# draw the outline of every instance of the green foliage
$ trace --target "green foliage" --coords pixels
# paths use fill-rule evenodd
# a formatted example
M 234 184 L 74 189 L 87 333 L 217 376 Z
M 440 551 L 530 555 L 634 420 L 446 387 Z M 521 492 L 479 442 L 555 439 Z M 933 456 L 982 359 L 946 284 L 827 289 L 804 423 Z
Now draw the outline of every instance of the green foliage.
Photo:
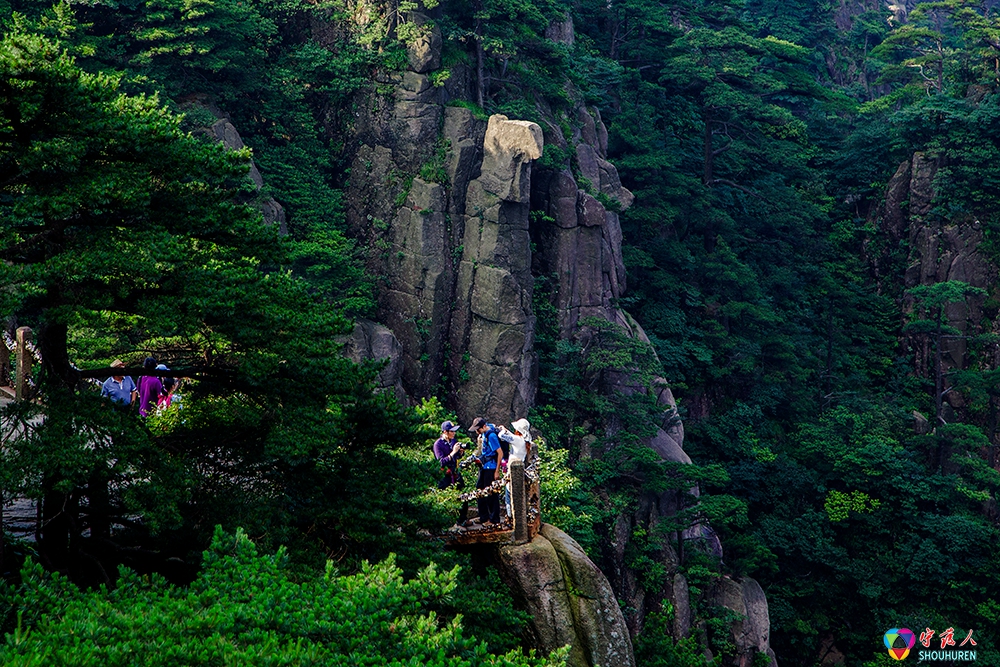
M 470 2 L 443 0 L 444 18 L 440 25 L 445 39 L 451 43 L 469 45 L 476 52 L 473 61 L 481 54 L 483 63 L 483 76 L 476 81 L 476 87 L 483 92 L 480 104 L 490 110 L 516 118 L 534 120 L 537 112 L 533 109 L 536 102 L 564 106 L 571 104 L 563 83 L 570 71 L 566 50 L 545 37 L 546 29 L 553 20 L 563 20 L 571 6 L 563 0 L 477 0 Z
M 727 473 L 717 487 L 705 481 L 700 504 L 682 509 L 679 520 L 705 513 L 722 536 L 726 569 L 755 576 L 767 588 L 778 660 L 808 665 L 820 659 L 819 640 L 827 632 L 851 661 L 870 658 L 870 645 L 845 639 L 856 634 L 878 636 L 902 614 L 929 614 L 913 597 L 896 598 L 889 587 L 913 585 L 911 563 L 930 571 L 972 572 L 977 566 L 929 532 L 937 520 L 970 543 L 997 539 L 981 503 L 991 503 L 994 453 L 993 399 L 996 381 L 977 322 L 951 327 L 940 313 L 985 296 L 945 282 L 905 294 L 900 279 L 912 258 L 903 240 L 889 236 L 875 208 L 898 166 L 918 151 L 935 167 L 930 224 L 980 223 L 988 231 L 995 227 L 995 75 L 994 18 L 974 2 L 921 4 L 904 23 L 888 21 L 881 10 L 851 15 L 847 26 L 828 4 L 758 1 L 661 4 L 635 1 L 579 3 L 578 46 L 622 66 L 606 98 L 595 100 L 609 129 L 609 155 L 637 202 L 621 214 L 630 292 L 623 305 L 638 319 L 655 348 L 664 375 L 687 409 L 685 448 L 698 463 L 716 463 Z M 907 356 L 931 337 L 967 336 L 971 369 L 942 369 L 946 387 L 962 391 L 970 406 L 953 419 L 975 421 L 922 440 L 904 440 L 912 410 L 928 411 L 936 403 L 929 370 L 915 372 Z M 565 358 L 578 351 L 566 341 L 555 345 L 558 372 L 547 390 L 589 410 L 556 407 L 571 454 L 591 423 L 643 422 L 630 405 L 574 395 L 589 376 L 567 374 Z M 933 599 L 959 618 L 963 603 L 986 604 L 994 583 L 978 581 Z M 641 534 L 632 562 L 636 572 L 655 585 L 655 540 Z M 613 480 L 588 461 L 573 468 L 595 484 Z M 715 614 L 708 634 L 725 639 L 725 617 Z M 914 322 L 904 329 L 903 304 L 915 302 Z M 614 466 L 627 470 L 642 454 L 630 452 Z M 912 544 L 907 556 L 896 555 L 900 539 Z M 901 528 L 907 510 L 920 526 Z M 990 231 L 984 248 L 996 255 Z M 843 603 L 811 605 L 832 597 Z
M 645 628 L 636 639 L 634 647 L 637 664 L 653 667 L 704 667 L 717 665 L 721 660 L 721 656 L 711 661 L 706 661 L 703 651 L 693 636 L 676 641 L 671 637 L 674 611 L 669 603 L 663 613 L 654 613 L 647 616 Z
M 450 146 L 450 142 L 443 139 L 439 141 L 431 158 L 420 170 L 420 178 L 429 183 L 448 183 L 448 175 L 445 164 Z
M 75 578 L 107 582 L 117 555 L 104 562 L 65 552 L 72 531 L 73 549 L 93 549 L 81 535 L 84 515 L 96 541 L 107 537 L 108 522 L 124 516 L 141 517 L 120 540 L 156 545 L 181 558 L 208 541 L 207 525 L 255 525 L 265 543 L 288 542 L 297 550 L 319 547 L 351 564 L 396 550 L 433 509 L 420 499 L 430 475 L 399 455 L 415 439 L 415 420 L 388 395 L 372 392 L 376 365 L 356 366 L 340 356 L 336 336 L 349 330 L 343 311 L 363 312 L 369 302 L 364 287 L 352 287 L 352 246 L 332 230 L 304 242 L 281 237 L 238 197 L 245 189 L 248 151 L 230 151 L 181 131 L 180 121 L 153 98 L 123 94 L 120 77 L 83 72 L 55 41 L 16 30 L 4 37 L 0 55 L 0 86 L 6 91 L 0 126 L 0 170 L 5 175 L 0 210 L 4 312 L 22 314 L 22 322 L 35 325 L 44 359 L 40 380 L 46 403 L 10 407 L 10 417 L 26 422 L 44 410 L 42 424 L 23 430 L 5 451 L 9 466 L 3 490 L 67 506 L 63 514 L 73 522 L 48 522 L 42 549 L 53 564 L 95 563 L 73 568 Z M 85 366 L 126 355 L 137 364 L 143 355 L 146 350 L 195 376 L 184 388 L 183 410 L 167 412 L 145 424 L 88 392 L 77 392 L 68 357 Z M 294 275 L 294 267 L 313 277 L 308 281 Z M 74 499 L 90 497 L 83 510 Z
M 173 94 L 190 90 L 192 86 L 202 87 L 208 81 L 221 81 L 227 88 L 244 89 L 259 86 L 261 82 L 251 79 L 263 73 L 268 43 L 276 37 L 277 27 L 273 21 L 264 18 L 252 4 L 227 0 L 203 0 L 191 2 L 172 0 L 151 0 L 133 28 L 137 50 L 130 63 L 163 85 L 178 88 L 167 91 Z
M 558 526 L 572 536 L 590 554 L 598 553 L 599 539 L 595 531 L 595 516 L 598 511 L 594 504 L 594 500 L 586 492 L 587 487 L 574 473 L 569 464 L 569 450 L 550 447 L 545 439 L 537 438 L 534 443 L 539 455 L 539 475 L 541 482 L 540 496 L 541 512 L 546 522 Z
M 324 573 L 298 577 L 289 570 L 285 551 L 263 557 L 241 529 L 233 535 L 218 529 L 203 559 L 203 571 L 188 588 L 177 588 L 158 576 L 144 577 L 123 568 L 116 588 L 81 591 L 59 574 L 47 575 L 38 564 L 26 563 L 19 588 L 6 587 L 3 597 L 17 624 L 0 651 L 4 665 L 165 665 L 188 664 L 294 665 L 519 665 L 552 666 L 565 664 L 565 649 L 543 659 L 513 651 L 491 656 L 484 641 L 463 635 L 460 617 L 444 622 L 432 608 L 455 593 L 459 580 L 459 568 L 444 571 L 431 564 L 407 581 L 391 556 L 375 566 L 365 562 L 357 574 L 344 577 L 329 560 Z
M 824 503 L 824 508 L 832 522 L 839 522 L 847 519 L 851 512 L 864 513 L 872 513 L 880 507 L 881 501 L 872 498 L 863 492 L 855 490 L 849 494 L 835 490 L 831 490 Z
M 670 574 L 662 556 L 676 530 L 709 520 L 723 539 L 725 566 L 689 543 L 678 551 L 699 620 L 716 655 L 729 653 L 730 614 L 704 606 L 702 597 L 718 573 L 755 576 L 767 589 L 778 661 L 812 665 L 830 635 L 852 665 L 871 659 L 871 642 L 896 623 L 979 626 L 996 620 L 996 409 L 1000 382 L 991 351 L 997 298 L 953 281 L 907 289 L 900 278 L 913 261 L 904 224 L 978 227 L 991 258 L 999 257 L 997 20 L 980 2 L 956 0 L 919 4 L 900 22 L 880 7 L 858 12 L 832 2 L 602 0 L 445 1 L 432 13 L 446 40 L 445 65 L 430 81 L 452 96 L 465 80 L 479 103 L 452 99 L 482 122 L 489 111 L 543 122 L 567 141 L 549 140 L 535 169 L 558 172 L 570 165 L 578 101 L 597 106 L 609 131 L 608 156 L 637 201 L 621 215 L 629 293 L 620 303 L 644 327 L 654 351 L 603 320 L 584 321 L 579 337 L 561 340 L 548 276 L 535 276 L 540 405 L 530 417 L 542 431 L 543 516 L 566 529 L 597 559 L 619 516 L 634 515 L 642 494 L 672 494 L 678 513 L 658 529 L 636 528 L 625 560 L 642 585 L 657 592 Z M 409 413 L 368 387 L 376 369 L 341 363 L 331 341 L 349 316 L 373 312 L 372 287 L 356 247 L 343 236 L 342 161 L 358 94 L 407 64 L 404 46 L 430 29 L 412 22 L 413 2 L 389 3 L 361 27 L 337 3 L 159 1 L 142 5 L 16 3 L 22 16 L 0 50 L 5 84 L 0 131 L 1 304 L 63 340 L 72 359 L 97 365 L 153 348 L 180 365 L 205 365 L 213 371 L 186 386 L 185 405 L 140 424 L 88 397 L 72 395 L 58 368 L 45 369 L 54 397 L 45 426 L 3 452 L 2 487 L 36 496 L 85 490 L 96 471 L 109 480 L 115 511 L 143 517 L 141 529 L 192 547 L 216 521 L 256 526 L 266 545 L 287 541 L 300 560 L 316 547 L 350 568 L 396 551 L 402 568 L 415 572 L 435 554 L 415 533 L 449 524 L 457 507 L 453 490 L 437 493 L 428 446 L 446 412 L 432 401 Z M 899 166 L 917 153 L 934 178 L 930 207 L 901 202 L 904 220 L 889 223 L 878 205 Z M 636 644 L 641 664 L 702 664 L 697 642 L 664 643 L 670 612 L 650 617 Z M 245 177 L 249 152 L 223 152 L 185 134 L 216 122 L 215 106 L 232 118 L 264 176 L 267 190 L 258 194 Z M 493 578 L 479 578 L 434 607 L 449 624 L 459 609 L 508 607 Z M 666 465 L 642 441 L 683 413 L 691 466 Z M 291 239 L 278 239 L 243 202 L 273 194 L 286 209 Z M 523 618 L 499 629 L 472 618 L 465 623 L 496 652 L 514 646 Z M 681 399 L 681 414 L 668 414 L 644 392 L 662 375 Z M 969 352 L 963 369 L 928 360 L 957 336 Z M 445 182 L 443 144 L 417 174 L 426 181 Z M 572 46 L 542 37 L 570 13 L 576 29 Z M 952 322 L 944 315 L 984 301 L 982 321 Z M 913 410 L 935 415 L 933 432 L 911 436 Z M 18 405 L 6 417 L 28 423 L 35 408 Z M 393 181 L 401 207 L 412 184 L 400 175 Z M 533 211 L 532 230 L 549 224 L 543 211 Z M 945 388 L 966 399 L 943 405 Z
M 448 106 L 463 108 L 470 110 L 476 120 L 483 121 L 488 121 L 489 115 L 480 107 L 473 102 L 465 100 L 452 100 L 448 102 Z

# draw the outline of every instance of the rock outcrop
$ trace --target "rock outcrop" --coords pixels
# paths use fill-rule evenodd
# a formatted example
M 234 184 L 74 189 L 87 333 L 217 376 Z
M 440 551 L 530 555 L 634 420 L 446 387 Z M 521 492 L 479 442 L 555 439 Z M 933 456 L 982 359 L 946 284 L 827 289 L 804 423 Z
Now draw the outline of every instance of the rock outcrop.
M 369 244 L 369 270 L 384 277 L 377 318 L 393 331 L 403 347 L 402 383 L 413 397 L 445 393 L 464 422 L 481 413 L 502 421 L 525 415 L 534 398 L 537 371 L 533 350 L 534 330 L 529 213 L 532 161 L 542 156 L 542 129 L 536 124 L 496 115 L 484 123 L 468 109 L 443 105 L 445 90 L 434 86 L 428 72 L 439 65 L 439 38 L 434 28 L 409 50 L 411 70 L 392 78 L 393 94 L 372 100 L 356 125 L 362 143 L 353 160 L 348 188 L 348 223 Z
M 391 390 L 404 405 L 407 400 L 407 395 L 401 381 L 402 361 L 402 347 L 392 332 L 385 326 L 369 320 L 359 320 L 350 335 L 341 337 L 340 341 L 343 345 L 342 352 L 346 357 L 359 364 L 368 361 L 382 362 L 386 365 L 379 372 L 378 381 L 379 387 L 384 390 Z
M 265 224 L 277 224 L 282 235 L 287 234 L 286 215 L 283 206 L 272 197 L 268 196 L 258 196 L 253 203 L 261 210 Z M 209 129 L 210 135 L 230 149 L 235 150 L 244 149 L 245 145 L 236 128 L 228 118 L 219 118 Z M 259 194 L 264 186 L 264 179 L 255 163 L 251 161 L 249 176 Z
M 246 147 L 237 129 L 223 112 L 210 102 L 207 96 L 199 95 L 190 98 L 182 108 L 200 110 L 203 114 L 205 110 L 217 119 L 209 125 L 197 131 L 222 144 L 231 150 L 240 150 Z M 282 235 L 287 234 L 286 216 L 283 206 L 271 196 L 259 195 L 250 202 L 260 209 L 265 223 L 269 225 L 277 224 L 279 231 Z M 250 166 L 249 177 L 257 192 L 261 192 L 264 186 L 264 179 L 255 162 L 251 161 Z
M 619 214 L 635 200 L 608 159 L 608 132 L 597 110 L 580 105 L 560 119 L 543 112 L 541 124 L 494 115 L 487 119 L 466 104 L 450 105 L 449 100 L 473 98 L 469 69 L 451 66 L 448 79 L 434 78 L 436 37 L 432 29 L 408 50 L 409 71 L 385 77 L 381 91 L 359 102 L 355 128 L 357 143 L 346 188 L 347 218 L 353 233 L 368 248 L 367 269 L 380 278 L 377 319 L 393 333 L 400 344 L 400 382 L 410 396 L 441 395 L 464 423 L 479 415 L 501 423 L 524 416 L 533 405 L 537 384 L 535 303 L 546 298 L 554 308 L 556 335 L 585 344 L 594 331 L 590 318 L 614 323 L 628 336 L 650 344 L 638 323 L 618 305 L 627 288 Z M 687 582 L 679 571 L 682 558 L 668 545 L 656 556 L 670 574 L 664 590 L 645 590 L 625 559 L 636 530 L 653 531 L 682 508 L 682 495 L 673 491 L 638 499 L 636 511 L 620 516 L 612 537 L 603 544 L 600 564 L 607 578 L 568 537 L 549 525 L 531 544 L 503 549 L 501 556 L 507 576 L 534 617 L 534 644 L 543 651 L 571 643 L 573 665 L 631 665 L 630 637 L 641 631 L 645 615 L 668 600 L 675 607 L 674 636 L 687 637 L 693 623 Z M 648 444 L 665 462 L 690 463 L 674 397 L 662 378 L 652 386 L 664 417 Z M 721 546 L 709 526 L 697 525 L 675 534 L 673 543 L 702 548 L 721 559 Z M 607 372 L 605 392 L 648 392 L 625 372 Z M 551 24 L 548 37 L 566 45 L 576 39 L 571 18 Z M 611 442 L 622 425 L 613 420 L 603 435 Z M 545 277 L 543 294 L 535 288 L 540 276 Z
M 737 649 L 736 659 L 733 663 L 735 667 L 752 667 L 758 654 L 768 655 L 771 667 L 776 667 L 777 663 L 774 652 L 769 645 L 769 633 L 770 627 L 767 601 L 764 593 L 759 584 L 752 579 L 735 580 L 728 578 L 722 578 L 716 582 L 709 594 L 709 599 L 712 603 L 730 609 L 738 614 L 743 618 L 732 623 L 732 632 Z
M 548 652 L 566 645 L 571 647 L 567 665 L 571 667 L 631 667 L 635 665 L 630 637 L 615 595 L 603 573 L 587 556 L 575 541 L 556 527 L 543 523 L 539 533 L 529 544 L 501 547 L 499 553 L 503 577 L 511 586 L 516 596 L 533 616 L 532 629 L 535 644 L 540 650 Z
M 618 212 L 631 205 L 634 195 L 622 186 L 616 168 L 606 159 L 607 131 L 597 111 L 581 107 L 576 115 L 579 127 L 573 138 L 577 143 L 572 147 L 563 139 L 561 129 L 550 133 L 562 143 L 560 149 L 574 152 L 580 179 L 568 168 L 541 174 L 533 190 L 533 209 L 545 211 L 533 233 L 539 250 L 535 273 L 554 276 L 556 281 L 551 287 L 562 336 L 575 335 L 583 318 L 596 317 L 619 323 L 628 329 L 632 320 L 613 305 L 624 293 L 626 285 L 625 267 L 621 253 L 622 235 Z
M 933 212 L 935 197 L 934 183 L 938 165 L 921 153 L 915 153 L 910 160 L 903 162 L 888 183 L 884 202 L 875 212 L 876 222 L 890 248 L 904 245 L 909 248 L 902 286 L 906 288 L 958 280 L 973 286 L 993 291 L 992 297 L 996 300 L 998 269 L 980 248 L 984 238 L 983 225 L 973 215 L 963 215 L 944 220 Z M 979 296 L 946 305 L 945 314 L 949 324 L 962 334 L 942 340 L 943 365 L 947 368 L 964 368 L 968 365 L 966 335 L 982 332 L 974 329 L 986 319 L 983 308 L 988 298 Z M 883 283 L 896 283 L 899 274 L 887 252 L 870 258 L 878 280 Z M 928 343 L 914 350 L 918 371 L 925 375 L 932 373 L 929 367 L 932 354 Z M 946 398 L 953 408 L 958 408 L 965 402 L 957 392 L 949 392 Z M 911 310 L 916 306 L 910 299 L 906 305 Z
M 466 193 L 462 255 L 458 270 L 454 313 L 450 333 L 453 366 L 463 363 L 469 378 L 456 391 L 456 407 L 460 415 L 524 415 L 533 403 L 537 381 L 534 348 L 534 320 L 532 303 L 531 240 L 529 233 L 529 204 L 531 161 L 542 156 L 542 130 L 537 124 L 495 115 L 490 118 L 485 137 L 480 175 L 469 184 Z

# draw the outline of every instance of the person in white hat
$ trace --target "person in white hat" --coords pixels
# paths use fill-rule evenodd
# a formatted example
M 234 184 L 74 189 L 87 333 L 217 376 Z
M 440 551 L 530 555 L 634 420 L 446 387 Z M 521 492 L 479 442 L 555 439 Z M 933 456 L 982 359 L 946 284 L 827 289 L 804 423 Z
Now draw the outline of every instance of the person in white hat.
M 527 419 L 521 418 L 511 423 L 514 433 L 501 426 L 498 435 L 499 439 L 509 443 L 510 451 L 508 462 L 508 470 L 511 461 L 525 461 L 530 451 L 531 443 L 530 424 Z M 511 482 L 508 478 L 504 497 L 507 517 L 512 518 Z

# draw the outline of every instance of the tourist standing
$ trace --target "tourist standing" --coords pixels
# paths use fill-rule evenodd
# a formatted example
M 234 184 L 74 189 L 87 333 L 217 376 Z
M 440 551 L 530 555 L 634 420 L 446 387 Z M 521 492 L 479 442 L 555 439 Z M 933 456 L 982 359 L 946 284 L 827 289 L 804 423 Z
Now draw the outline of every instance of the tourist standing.
M 498 433 L 499 440 L 508 443 L 510 452 L 508 460 L 508 470 L 512 462 L 517 461 L 523 462 L 527 459 L 531 444 L 530 425 L 527 419 L 522 418 L 511 423 L 514 433 L 501 426 Z M 507 480 L 504 495 L 505 506 L 508 518 L 512 518 L 511 478 Z
M 502 478 L 502 471 L 501 464 L 502 452 L 495 428 L 481 417 L 476 417 L 469 429 L 478 434 L 481 452 L 477 459 L 482 467 L 479 473 L 476 489 L 484 489 L 490 486 L 493 482 Z M 477 500 L 480 521 L 484 527 L 492 527 L 500 523 L 500 505 L 498 493 L 491 493 Z
M 443 476 L 438 485 L 439 490 L 454 485 L 463 486 L 463 481 L 457 467 L 458 460 L 463 450 L 462 445 L 457 440 L 457 433 L 458 427 L 450 421 L 444 421 L 441 426 L 441 437 L 433 444 L 433 452 L 440 465 Z
M 154 411 L 159 400 L 159 398 L 164 392 L 162 381 L 158 377 L 150 375 L 146 375 L 141 378 L 139 385 L 139 412 L 142 417 L 146 417 L 150 413 Z M 152 357 L 147 357 L 144 361 L 143 366 L 145 370 L 154 371 L 157 365 L 156 359 Z
M 131 377 L 122 375 L 114 375 L 105 381 L 102 385 L 101 395 L 108 397 L 114 402 L 123 406 L 130 406 L 138 395 L 138 391 L 134 382 Z M 111 368 L 124 368 L 125 364 L 120 359 L 116 359 L 111 364 Z

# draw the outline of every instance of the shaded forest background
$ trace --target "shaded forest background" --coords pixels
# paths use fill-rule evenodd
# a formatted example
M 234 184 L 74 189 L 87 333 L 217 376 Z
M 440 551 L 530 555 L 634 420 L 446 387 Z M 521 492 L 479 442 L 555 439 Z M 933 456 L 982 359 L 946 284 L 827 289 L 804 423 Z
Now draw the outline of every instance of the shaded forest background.
M 475 72 L 475 98 L 452 101 L 483 113 L 569 124 L 575 103 L 596 106 L 608 127 L 608 156 L 637 200 L 621 216 L 630 291 L 621 305 L 642 324 L 656 351 L 656 359 L 626 356 L 645 378 L 662 374 L 680 401 L 688 452 L 697 465 L 664 472 L 635 444 L 599 456 L 602 424 L 622 416 L 639 433 L 653 409 L 643 397 L 599 396 L 586 392 L 588 376 L 635 351 L 611 332 L 585 352 L 542 328 L 538 340 L 541 362 L 539 407 L 529 417 L 547 435 L 554 467 L 549 472 L 547 518 L 570 532 L 596 558 L 622 509 L 644 490 L 700 483 L 701 493 L 677 522 L 706 518 L 719 533 L 725 558 L 693 551 L 680 563 L 693 589 L 700 634 L 678 649 L 652 620 L 635 644 L 640 665 L 693 665 L 702 645 L 727 656 L 726 626 L 731 619 L 697 600 L 712 577 L 752 575 L 765 589 L 780 664 L 812 665 L 837 657 L 848 664 L 888 664 L 874 658 L 889 627 L 974 629 L 982 655 L 996 655 L 994 628 L 1000 627 L 1000 510 L 997 508 L 1000 286 L 994 268 L 980 287 L 968 281 L 911 279 L 916 235 L 893 227 L 887 192 L 901 165 L 928 164 L 927 204 L 917 214 L 908 199 L 895 203 L 907 225 L 975 228 L 984 265 L 1000 266 L 1000 22 L 991 2 L 952 0 L 894 7 L 812 1 L 423 0 L 444 37 L 442 68 L 435 74 L 445 90 L 450 72 Z M 363 560 L 396 554 L 408 574 L 430 561 L 458 562 L 411 537 L 418 527 L 441 528 L 446 501 L 423 494 L 434 472 L 426 468 L 424 440 L 448 413 L 432 399 L 416 411 L 372 386 L 376 370 L 337 360 L 331 336 L 348 330 L 348 322 L 372 314 L 376 280 L 364 272 L 365 252 L 351 240 L 344 221 L 343 187 L 356 105 L 405 65 L 405 48 L 421 27 L 409 20 L 410 2 L 347 4 L 298 1 L 0 2 L 9 64 L 17 52 L 54 63 L 61 49 L 76 57 L 57 66 L 105 77 L 93 89 L 156 98 L 147 111 L 135 112 L 156 128 L 159 105 L 182 115 L 177 133 L 211 126 L 219 109 L 234 122 L 264 178 L 264 190 L 248 186 L 245 155 L 227 164 L 208 140 L 188 138 L 215 163 L 204 179 L 225 189 L 225 197 L 193 203 L 168 240 L 154 227 L 173 216 L 184 192 L 99 201 L 118 211 L 151 200 L 159 212 L 122 246 L 63 247 L 103 279 L 56 282 L 58 251 L 41 258 L 9 283 L 35 286 L 3 294 L 0 304 L 53 333 L 63 358 L 99 365 L 140 348 L 166 354 L 172 366 L 205 364 L 229 373 L 205 378 L 192 388 L 191 414 L 149 427 L 107 423 L 92 399 L 73 395 L 54 360 L 44 381 L 65 394 L 65 411 L 50 414 L 51 426 L 9 461 L 4 489 L 98 506 L 103 477 L 134 480 L 126 486 L 120 513 L 145 516 L 129 538 L 145 549 L 183 559 L 209 545 L 215 525 L 259 527 L 250 534 L 264 548 L 290 544 L 294 560 L 303 569 L 332 558 L 353 573 Z M 441 613 L 486 609 L 510 621 L 500 632 L 467 612 L 471 632 L 508 651 L 518 644 L 519 619 L 491 579 L 447 601 Z M 5 192 L 4 224 L 35 211 L 42 226 L 57 192 L 68 210 L 95 208 L 90 188 L 67 176 L 39 190 L 34 205 Z M 114 564 L 130 560 L 101 542 L 94 524 L 88 539 L 50 550 L 48 567 L 66 569 L 75 548 L 107 566 L 73 572 L 81 581 L 113 580 Z M 72 439 L 82 416 L 107 437 L 121 469 L 104 472 Z M 653 588 L 667 575 L 651 555 L 666 535 L 647 535 L 629 565 Z M 249 204 L 271 196 L 285 207 L 288 237 L 256 225 Z M 159 243 L 176 254 L 170 288 L 148 284 L 163 269 L 141 249 Z M 548 28 L 570 16 L 576 29 L 572 45 L 546 38 Z M 119 273 L 136 278 L 112 299 L 101 296 Z M 573 162 L 547 141 L 543 166 Z M 218 294 L 205 271 L 221 271 L 230 293 Z M 181 159 L 155 165 L 167 176 L 191 165 Z M 122 134 L 122 142 L 144 156 L 145 143 Z M 233 309 L 232 303 L 256 294 L 253 309 Z M 267 323 L 296 321 L 296 334 Z M 5 247 L 23 232 L 5 227 Z M 98 117 L 90 128 L 96 138 L 107 129 Z M 87 146 L 65 149 L 85 161 Z M 71 120 L 52 116 L 38 130 Z

